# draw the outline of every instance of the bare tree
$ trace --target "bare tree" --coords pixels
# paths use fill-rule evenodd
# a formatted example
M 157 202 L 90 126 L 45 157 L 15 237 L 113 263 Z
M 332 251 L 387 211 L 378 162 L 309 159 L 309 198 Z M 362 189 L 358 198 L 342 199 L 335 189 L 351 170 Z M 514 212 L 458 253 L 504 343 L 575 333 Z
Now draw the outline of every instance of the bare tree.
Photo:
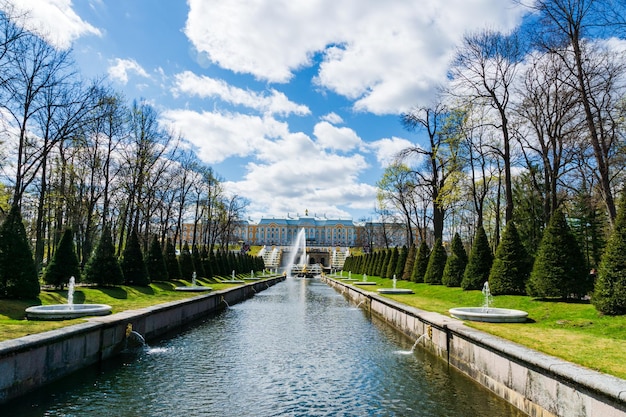
M 512 137 L 510 122 L 510 110 L 512 87 L 516 77 L 518 66 L 524 54 L 521 40 L 517 33 L 503 34 L 490 30 L 484 30 L 477 33 L 468 35 L 464 38 L 463 43 L 456 56 L 452 70 L 455 80 L 455 90 L 452 94 L 464 96 L 476 104 L 490 106 L 495 112 L 492 125 L 501 132 L 501 156 L 503 164 L 505 189 L 505 222 L 511 221 L 513 213 L 513 199 L 511 177 L 512 155 L 511 151 Z
M 624 69 L 623 65 L 624 59 L 602 51 L 600 55 L 596 54 L 599 44 L 590 41 L 597 34 L 606 34 L 613 24 L 618 25 L 623 24 L 625 7 L 622 1 L 618 4 L 607 0 L 538 0 L 531 6 L 540 13 L 542 20 L 540 27 L 544 35 L 541 40 L 541 47 L 559 56 L 572 75 L 575 82 L 573 86 L 577 91 L 583 110 L 588 136 L 595 158 L 598 180 L 611 223 L 613 223 L 616 216 L 616 210 L 612 187 L 611 156 L 617 143 L 613 111 L 616 107 L 615 98 L 623 95 L 616 92 L 617 84 L 623 79 Z
M 459 146 L 459 114 L 451 111 L 443 104 L 439 103 L 432 108 L 422 107 L 402 115 L 402 120 L 405 127 L 410 130 L 420 129 L 425 132 L 428 140 L 427 147 L 416 145 L 401 151 L 399 157 L 405 159 L 411 156 L 421 157 L 424 169 L 417 169 L 413 172 L 417 179 L 416 183 L 426 188 L 432 202 L 432 218 L 434 239 L 443 238 L 444 219 L 450 195 L 455 192 L 455 184 L 459 178 L 458 174 L 460 169 L 458 156 Z

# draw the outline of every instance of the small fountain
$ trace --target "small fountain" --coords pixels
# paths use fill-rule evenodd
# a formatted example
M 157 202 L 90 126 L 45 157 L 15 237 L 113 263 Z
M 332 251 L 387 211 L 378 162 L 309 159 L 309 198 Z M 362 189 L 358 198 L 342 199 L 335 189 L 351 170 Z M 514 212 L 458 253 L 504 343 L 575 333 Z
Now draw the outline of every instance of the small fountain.
M 244 278 L 244 280 L 248 280 L 253 281 L 253 280 L 257 280 L 260 278 L 255 277 L 255 274 L 253 270 L 251 270 L 250 275 L 250 277 L 248 278 Z
M 406 351 L 396 351 L 396 353 L 401 354 L 406 354 L 404 355 L 413 354 L 415 350 L 415 349 L 421 340 L 425 338 L 428 334 L 426 333 L 424 333 L 417 338 L 410 350 Z
M 348 271 L 348 277 L 344 279 L 345 278 L 340 278 L 345 282 L 350 282 L 357 281 L 357 280 L 352 278 L 351 273 L 351 271 Z M 341 276 L 343 277 L 343 270 Z
M 199 292 L 208 291 L 212 291 L 212 288 L 210 287 L 198 285 L 196 283 L 196 279 L 197 275 L 195 271 L 194 271 L 192 275 L 192 277 L 191 286 L 174 287 L 176 291 Z
M 65 304 L 44 305 L 28 307 L 25 311 L 27 319 L 46 320 L 61 320 L 72 319 L 87 316 L 100 316 L 110 314 L 112 307 L 105 304 L 74 304 L 73 300 L 75 288 L 75 278 L 73 276 L 69 279 L 67 299 L 69 303 Z
M 220 282 L 225 283 L 238 284 L 243 283 L 246 281 L 236 279 L 235 270 L 233 270 L 231 275 L 231 279 L 229 280 L 224 280 Z
M 485 282 L 482 291 L 484 302 L 482 307 L 465 307 L 453 308 L 448 311 L 452 317 L 463 320 L 477 321 L 498 323 L 505 322 L 514 322 L 519 323 L 527 321 L 528 312 L 513 309 L 499 308 L 495 308 L 491 307 L 493 300 L 489 287 L 488 282 Z
M 411 294 L 415 293 L 410 289 L 402 288 L 397 288 L 397 279 L 395 273 L 393 276 L 392 284 L 392 288 L 381 288 L 376 291 L 382 294 Z
M 126 328 L 125 335 L 125 346 L 124 350 L 140 348 L 146 347 L 146 342 L 144 337 L 138 332 L 133 330 L 132 324 L 128 323 Z
M 371 285 L 376 285 L 376 282 L 366 280 L 368 279 L 366 274 L 363 274 L 362 279 L 362 281 L 358 282 L 354 282 L 354 285 L 364 286 Z

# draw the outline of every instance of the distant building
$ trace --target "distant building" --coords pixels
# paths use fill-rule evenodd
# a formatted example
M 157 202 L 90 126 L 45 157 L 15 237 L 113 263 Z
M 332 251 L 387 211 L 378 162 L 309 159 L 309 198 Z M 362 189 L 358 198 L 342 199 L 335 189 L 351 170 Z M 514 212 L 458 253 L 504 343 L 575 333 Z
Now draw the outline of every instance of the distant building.
M 304 216 L 280 218 L 263 218 L 257 223 L 250 220 L 238 222 L 234 229 L 234 240 L 243 241 L 250 245 L 269 246 L 288 246 L 294 242 L 300 230 L 304 229 L 306 246 L 342 247 L 364 247 L 403 246 L 406 241 L 403 231 L 403 225 L 397 224 L 386 224 L 367 222 L 355 222 L 350 219 L 332 219 L 309 216 L 307 211 Z M 386 227 L 387 233 L 381 231 Z

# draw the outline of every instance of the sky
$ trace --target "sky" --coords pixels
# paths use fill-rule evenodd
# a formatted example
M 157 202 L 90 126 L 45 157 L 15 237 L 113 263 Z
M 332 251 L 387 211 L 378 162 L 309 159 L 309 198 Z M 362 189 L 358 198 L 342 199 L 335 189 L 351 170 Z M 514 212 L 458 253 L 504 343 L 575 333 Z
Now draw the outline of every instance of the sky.
M 103 77 L 129 100 L 146 100 L 160 113 L 160 123 L 181 135 L 204 163 L 210 165 L 222 180 L 227 191 L 249 200 L 247 215 L 252 219 L 305 215 L 358 220 L 375 217 L 377 182 L 398 151 L 422 143 L 420 132 L 406 131 L 399 120 L 402 113 L 431 103 L 439 87 L 445 84 L 452 56 L 465 33 L 485 28 L 507 31 L 519 24 L 525 12 L 511 0 L 67 0 L 8 0 L 19 10 L 29 10 L 29 25 L 58 49 L 71 49 L 80 73 L 86 78 Z

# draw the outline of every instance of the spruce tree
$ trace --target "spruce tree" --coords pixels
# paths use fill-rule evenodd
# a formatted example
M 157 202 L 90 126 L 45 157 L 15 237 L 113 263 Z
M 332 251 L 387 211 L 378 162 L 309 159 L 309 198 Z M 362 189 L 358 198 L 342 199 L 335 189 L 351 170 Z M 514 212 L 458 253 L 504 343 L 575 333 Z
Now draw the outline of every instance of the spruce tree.
M 418 248 L 411 277 L 411 282 L 424 282 L 424 276 L 427 268 L 430 255 L 430 249 L 423 239 Z
M 378 275 L 382 278 L 386 278 L 387 276 L 387 271 L 388 267 L 391 257 L 391 250 L 389 249 L 385 249 L 384 252 L 384 257 L 383 255 L 381 266 Z
M 23 299 L 29 299 L 37 297 L 40 291 L 40 287 L 39 280 L 31 249 L 26 232 L 18 206 L 14 204 L 11 208 L 6 218 L 0 227 L 0 297 Z
M 146 286 L 150 282 L 147 269 L 145 264 L 136 230 L 132 230 L 127 240 L 122 259 L 121 267 L 126 285 L 133 285 Z
M 405 245 L 399 250 L 399 254 L 395 270 L 394 275 L 396 275 L 397 279 L 403 279 L 403 274 L 408 254 L 408 250 L 406 246 Z
M 491 294 L 496 295 L 524 295 L 526 292 L 526 284 L 530 271 L 530 264 L 527 252 L 521 240 L 514 222 L 510 221 L 506 226 L 499 244 L 497 248 L 495 258 L 490 273 L 488 281 Z
M 618 209 L 618 213 L 615 221 L 614 228 L 609 238 L 599 266 L 594 291 L 591 300 L 596 309 L 603 314 L 612 315 L 622 315 L 626 314 L 626 192 L 623 192 Z
M 146 259 L 146 265 L 149 277 L 151 282 L 160 281 L 168 281 L 168 274 L 166 265 L 161 246 L 157 237 L 157 235 L 153 235 L 151 240 Z
M 475 290 L 482 289 L 485 283 L 488 279 L 493 260 L 493 255 L 483 226 L 480 226 L 476 231 L 473 244 L 465 271 L 461 283 L 461 287 L 465 290 Z
M 424 282 L 430 284 L 441 284 L 444 269 L 446 264 L 447 254 L 443 246 L 441 238 L 438 238 L 435 243 L 429 257 L 426 271 L 424 275 Z
M 205 271 L 204 266 L 202 260 L 201 254 L 196 245 L 195 244 L 192 248 L 192 254 L 193 264 L 196 271 L 198 277 L 206 277 L 207 275 Z
M 451 287 L 460 287 L 463 276 L 468 261 L 466 252 L 461 239 L 458 233 L 455 233 L 451 243 L 451 247 L 450 254 L 447 259 L 442 278 L 442 284 Z
M 123 274 L 118 260 L 115 254 L 115 248 L 112 241 L 110 228 L 106 227 L 103 230 L 98 243 L 93 253 L 86 264 L 84 274 L 86 282 L 93 283 L 104 286 L 113 285 L 121 285 L 124 281 Z
M 172 241 L 169 237 L 166 242 L 164 254 L 164 258 L 167 270 L 168 275 L 168 279 L 171 281 L 180 280 L 182 276 L 180 267 L 175 248 Z
M 190 281 L 192 280 L 193 273 L 195 270 L 191 253 L 188 244 L 185 242 L 183 245 L 181 253 L 179 262 L 182 276 L 182 279 Z
M 550 297 L 567 298 L 571 296 L 581 297 L 591 290 L 589 275 L 586 269 L 584 260 L 575 237 L 571 231 L 561 210 L 555 210 L 544 232 L 526 289 L 528 294 L 534 297 L 548 298 Z
M 49 264 L 45 269 L 43 276 L 44 283 L 60 288 L 69 282 L 70 277 L 74 277 L 76 282 L 81 281 L 81 276 L 78 259 L 77 257 L 71 229 L 66 229 L 63 234 L 58 244 L 55 252 Z
M 386 278 L 392 278 L 395 272 L 399 257 L 399 252 L 397 247 L 395 247 L 389 251 L 391 252 L 390 258 L 385 275 Z
M 411 245 L 408 252 L 402 277 L 403 280 L 410 280 L 412 275 L 413 270 L 415 263 L 416 253 L 416 249 L 415 244 Z

